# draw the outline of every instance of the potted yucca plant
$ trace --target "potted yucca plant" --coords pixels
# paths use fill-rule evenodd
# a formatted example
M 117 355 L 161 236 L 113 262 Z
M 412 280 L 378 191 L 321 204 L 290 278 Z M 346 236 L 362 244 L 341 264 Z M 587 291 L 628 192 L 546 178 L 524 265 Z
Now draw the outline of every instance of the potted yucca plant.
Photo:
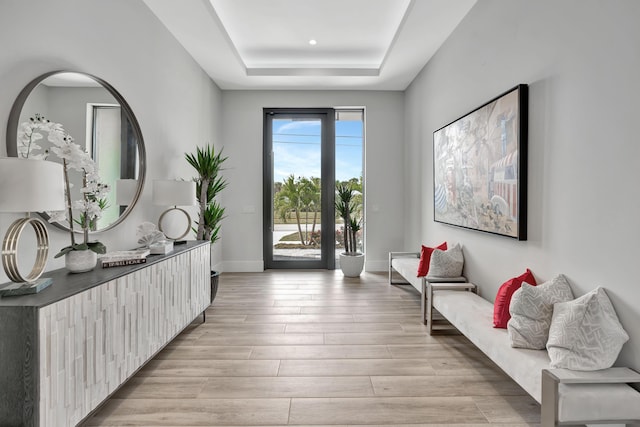
M 197 171 L 198 175 L 194 180 L 196 184 L 196 195 L 199 207 L 196 233 L 196 240 L 208 240 L 213 244 L 220 238 L 219 234 L 222 220 L 225 216 L 225 208 L 220 205 L 216 197 L 227 185 L 227 181 L 221 176 L 222 164 L 228 159 L 222 155 L 222 149 L 217 153 L 211 144 L 203 148 L 197 147 L 195 153 L 185 153 L 186 161 Z M 211 270 L 211 303 L 214 299 L 218 288 L 219 272 Z
M 345 183 L 338 183 L 336 186 L 336 194 L 335 205 L 337 214 L 343 219 L 343 242 L 345 251 L 340 254 L 340 266 L 344 275 L 348 277 L 358 277 L 362 272 L 364 265 L 364 254 L 358 251 L 358 233 L 362 226 L 362 218 L 360 215 L 355 196 L 357 192 L 353 187 L 352 183 L 349 182 Z

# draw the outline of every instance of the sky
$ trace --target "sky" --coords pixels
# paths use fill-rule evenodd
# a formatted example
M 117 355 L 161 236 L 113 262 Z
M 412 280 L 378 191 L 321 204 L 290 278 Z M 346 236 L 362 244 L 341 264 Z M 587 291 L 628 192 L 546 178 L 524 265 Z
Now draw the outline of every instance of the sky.
M 289 119 L 282 120 L 274 119 L 273 124 L 274 182 L 281 182 L 288 176 L 292 174 L 296 177 L 320 177 L 320 135 L 321 127 L 320 120 L 293 121 Z M 353 177 L 358 178 L 362 175 L 362 167 L 363 153 L 362 149 L 363 137 L 362 121 L 344 121 L 336 121 L 336 180 L 345 181 Z

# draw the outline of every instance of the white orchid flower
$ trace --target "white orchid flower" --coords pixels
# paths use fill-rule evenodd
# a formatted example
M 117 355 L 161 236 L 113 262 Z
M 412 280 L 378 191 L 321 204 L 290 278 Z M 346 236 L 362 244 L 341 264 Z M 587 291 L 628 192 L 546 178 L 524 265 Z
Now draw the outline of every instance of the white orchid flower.
M 82 227 L 85 231 L 85 243 L 87 243 L 87 230 L 95 225 L 95 220 L 102 218 L 102 211 L 105 206 L 104 200 L 111 188 L 101 182 L 97 167 L 93 159 L 79 144 L 75 143 L 73 137 L 66 132 L 61 124 L 50 121 L 39 114 L 35 114 L 29 121 L 21 124 L 18 135 L 18 144 L 17 150 L 20 157 L 36 159 L 46 159 L 50 153 L 47 149 L 42 153 L 34 153 L 44 147 L 35 142 L 44 139 L 43 133 L 47 133 L 47 140 L 52 144 L 50 151 L 63 161 L 65 172 L 65 202 L 69 196 L 70 191 L 73 186 L 68 177 L 69 171 L 79 171 L 82 175 L 84 185 L 81 189 L 82 199 L 73 201 L 64 211 L 48 212 L 51 217 L 50 222 L 69 222 L 72 246 L 76 243 L 73 234 L 73 209 L 86 217 Z
M 50 211 L 52 212 L 47 212 L 50 217 L 48 222 L 63 222 L 67 221 L 68 217 L 67 219 L 66 211 Z

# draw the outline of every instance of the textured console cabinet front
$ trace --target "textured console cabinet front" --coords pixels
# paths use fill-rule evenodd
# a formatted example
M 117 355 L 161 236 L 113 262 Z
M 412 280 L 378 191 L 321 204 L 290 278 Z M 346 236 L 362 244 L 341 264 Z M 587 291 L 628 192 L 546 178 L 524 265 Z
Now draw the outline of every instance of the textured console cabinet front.
M 93 287 L 37 309 L 37 332 L 24 336 L 35 336 L 33 363 L 29 361 L 35 372 L 31 376 L 35 381 L 33 410 L 27 407 L 34 417 L 29 420 L 29 414 L 23 415 L 24 425 L 57 426 L 75 426 L 130 377 L 138 369 L 210 305 L 209 245 L 201 245 Z M 64 286 L 64 283 L 55 282 L 54 286 Z

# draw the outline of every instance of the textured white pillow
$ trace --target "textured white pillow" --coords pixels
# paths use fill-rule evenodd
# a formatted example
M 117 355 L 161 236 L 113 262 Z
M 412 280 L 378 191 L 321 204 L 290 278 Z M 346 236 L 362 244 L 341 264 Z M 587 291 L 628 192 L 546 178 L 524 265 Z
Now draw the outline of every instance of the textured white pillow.
M 583 296 L 572 301 L 555 304 L 547 346 L 552 368 L 564 368 L 584 371 L 605 369 L 610 367 L 614 364 L 623 345 L 630 338 L 619 321 L 612 305 L 603 288 L 599 287 Z
M 439 250 L 437 249 L 432 252 L 429 269 L 429 276 L 442 277 L 458 277 L 462 275 L 464 260 L 462 249 L 459 243 L 445 251 Z
M 571 301 L 574 297 L 569 284 L 565 276 L 561 274 L 546 282 L 537 286 L 533 286 L 525 283 L 513 294 L 509 309 L 511 317 L 507 325 L 508 333 L 512 347 L 535 349 L 544 349 L 547 343 L 553 312 L 554 303 Z

